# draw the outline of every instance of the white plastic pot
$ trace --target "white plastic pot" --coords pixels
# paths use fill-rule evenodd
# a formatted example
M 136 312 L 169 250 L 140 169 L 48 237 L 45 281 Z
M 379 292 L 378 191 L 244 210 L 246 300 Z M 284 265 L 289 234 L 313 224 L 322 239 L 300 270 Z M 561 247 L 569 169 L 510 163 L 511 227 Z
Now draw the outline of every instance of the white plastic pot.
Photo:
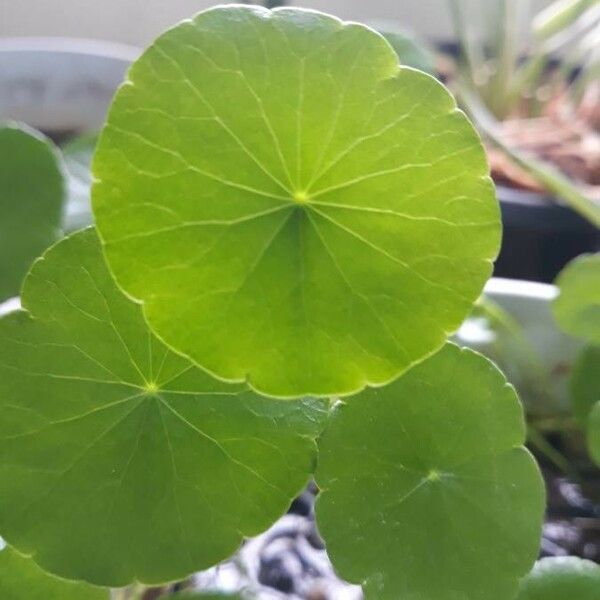
M 554 285 L 510 279 L 492 278 L 486 286 L 485 293 L 511 315 L 522 327 L 526 337 L 542 359 L 543 363 L 558 374 L 565 372 L 564 366 L 571 364 L 581 346 L 578 341 L 564 334 L 557 327 L 551 309 L 551 302 L 556 298 L 558 291 Z
M 139 54 L 139 49 L 116 43 L 60 38 L 9 38 L 0 40 L 0 120 L 22 121 L 51 135 L 65 133 L 77 133 L 98 129 L 103 123 L 108 107 L 115 92 L 124 79 L 129 65 Z

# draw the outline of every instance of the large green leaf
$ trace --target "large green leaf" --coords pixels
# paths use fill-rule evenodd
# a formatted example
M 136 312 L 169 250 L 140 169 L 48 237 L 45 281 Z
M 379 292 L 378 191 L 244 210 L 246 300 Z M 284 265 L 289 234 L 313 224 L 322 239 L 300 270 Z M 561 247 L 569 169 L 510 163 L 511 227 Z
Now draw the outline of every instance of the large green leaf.
M 56 239 L 60 232 L 64 191 L 60 157 L 51 142 L 38 133 L 19 125 L 0 123 L 0 301 L 18 294 L 24 277 L 34 259 Z
M 560 292 L 553 304 L 554 315 L 560 327 L 567 333 L 600 345 L 600 254 L 580 256 L 568 264 L 560 273 L 556 282 Z
M 149 332 L 139 308 L 117 289 L 105 265 L 94 229 L 88 229 L 60 242 L 35 264 L 24 285 L 22 300 L 25 310 L 12 313 L 0 320 L 0 532 L 11 544 L 53 573 L 102 585 L 121 586 L 136 579 L 151 584 L 176 579 L 220 561 L 232 553 L 244 536 L 257 534 L 281 515 L 312 472 L 316 438 L 325 410 L 321 401 L 278 402 L 263 399 L 241 387 L 216 381 L 168 349 Z
M 598 600 L 600 596 L 600 566 L 591 561 L 581 559 L 574 557 L 544 558 L 537 563 L 532 571 L 522 582 L 517 600 Z
M 489 275 L 500 241 L 499 212 L 480 139 L 447 91 L 430 76 L 399 66 L 397 57 L 383 38 L 368 28 L 311 11 L 232 6 L 209 10 L 165 33 L 134 64 L 113 105 L 94 160 L 93 208 L 110 267 L 125 292 L 142 302 L 150 327 L 167 343 L 224 380 L 244 381 L 266 395 L 281 396 L 348 394 L 366 386 L 387 383 L 411 365 L 437 350 L 465 317 Z
M 529 571 L 535 560 L 539 544 L 544 504 L 544 485 L 534 461 L 523 445 L 524 439 L 523 412 L 514 390 L 490 361 L 472 351 L 448 345 L 437 354 L 417 366 L 386 388 L 369 390 L 337 407 L 320 441 L 316 480 L 322 491 L 317 503 L 317 521 L 334 565 L 344 579 L 363 584 L 367 599 L 506 600 L 516 593 L 519 578 Z
M 109 600 L 110 595 L 108 591 L 82 583 L 64 580 L 50 575 L 44 571 L 31 559 L 20 555 L 6 546 L 0 553 L 0 599 L 5 600 Z

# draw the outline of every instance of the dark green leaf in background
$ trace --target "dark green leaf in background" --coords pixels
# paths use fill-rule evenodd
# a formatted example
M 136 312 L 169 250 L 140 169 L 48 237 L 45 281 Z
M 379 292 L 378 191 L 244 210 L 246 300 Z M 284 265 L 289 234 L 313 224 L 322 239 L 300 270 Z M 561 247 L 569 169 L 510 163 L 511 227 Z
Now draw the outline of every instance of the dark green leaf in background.
M 571 395 L 574 414 L 587 433 L 587 443 L 592 457 L 600 466 L 600 346 L 591 345 L 584 348 L 580 353 L 573 366 L 570 381 Z
M 59 153 L 52 143 L 40 134 L 21 125 L 0 123 L 0 301 L 18 295 L 25 275 L 34 259 L 59 237 L 61 224 L 64 194 L 63 175 Z
M 277 402 L 260 398 L 243 387 L 220 383 L 168 349 L 149 332 L 138 306 L 127 299 L 115 285 L 105 265 L 95 231 L 89 228 L 61 241 L 36 262 L 25 283 L 22 298 L 24 310 L 11 313 L 0 321 L 0 532 L 15 548 L 34 557 L 41 566 L 59 575 L 117 587 L 133 582 L 155 583 L 178 579 L 223 560 L 236 549 L 243 537 L 258 534 L 283 514 L 314 468 L 315 440 L 327 411 L 320 401 Z
M 529 571 L 537 557 L 544 506 L 544 485 L 534 460 L 523 446 L 525 440 L 523 413 L 515 392 L 492 363 L 480 355 L 448 344 L 437 354 L 413 368 L 386 388 L 366 391 L 337 406 L 319 444 L 319 462 L 316 479 L 321 491 L 317 504 L 317 522 L 333 564 L 344 579 L 363 585 L 367 598 L 375 600 L 423 599 L 448 600 L 506 600 L 515 595 L 519 579 Z
M 570 384 L 573 407 L 573 412 L 580 422 L 584 423 L 587 419 L 590 412 L 595 404 L 600 401 L 600 346 L 587 346 L 580 353 L 573 366 L 570 380 Z
M 143 302 L 147 322 L 163 341 L 224 380 L 246 382 L 263 394 L 280 397 L 349 394 L 369 385 L 385 384 L 439 348 L 464 319 L 489 276 L 500 242 L 499 212 L 480 139 L 449 93 L 429 75 L 398 67 L 398 58 L 383 38 L 364 26 L 343 22 L 314 11 L 231 6 L 208 10 L 162 35 L 133 66 L 113 105 L 94 160 L 93 208 L 110 268 L 124 291 Z
M 559 295 L 553 304 L 554 315 L 559 325 L 566 333 L 593 343 L 600 344 L 600 254 L 581 255 L 569 263 L 558 276 L 556 283 L 559 289 Z
M 593 460 L 600 466 L 600 399 L 593 407 L 588 417 L 587 426 L 587 441 L 590 454 Z

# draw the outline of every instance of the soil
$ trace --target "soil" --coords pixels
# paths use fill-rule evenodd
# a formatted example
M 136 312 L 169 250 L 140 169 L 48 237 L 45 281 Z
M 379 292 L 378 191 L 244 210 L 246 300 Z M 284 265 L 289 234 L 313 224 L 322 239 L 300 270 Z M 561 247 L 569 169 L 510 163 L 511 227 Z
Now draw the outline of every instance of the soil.
M 600 506 L 595 504 L 584 495 L 580 485 L 569 480 L 555 470 L 542 464 L 542 469 L 546 483 L 548 499 L 548 505 L 540 556 L 577 556 L 600 563 Z M 598 486 L 600 482 L 600 473 L 596 470 L 595 480 L 585 483 Z
M 553 165 L 561 172 L 578 185 L 586 195 L 600 202 L 600 82 L 589 86 L 577 105 L 573 104 L 570 94 L 565 90 L 554 90 L 552 96 L 544 101 L 539 115 L 531 118 L 531 107 L 526 103 L 510 117 L 500 124 L 500 134 L 508 145 Z M 500 151 L 494 148 L 487 148 L 493 178 L 497 183 L 518 189 L 543 193 L 545 189 L 535 179 L 516 166 Z M 542 87 L 537 93 L 544 94 Z

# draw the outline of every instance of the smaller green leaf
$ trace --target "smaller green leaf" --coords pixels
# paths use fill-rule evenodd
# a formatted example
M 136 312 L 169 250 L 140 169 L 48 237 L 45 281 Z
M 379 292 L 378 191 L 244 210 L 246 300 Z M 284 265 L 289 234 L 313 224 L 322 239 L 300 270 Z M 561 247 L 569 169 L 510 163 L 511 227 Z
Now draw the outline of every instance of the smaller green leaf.
M 558 324 L 566 333 L 586 340 L 593 343 L 600 343 L 600 254 L 581 256 L 572 261 L 562 270 L 557 279 L 556 284 L 561 292 L 553 304 L 554 314 Z
M 540 560 L 529 575 L 522 580 L 517 600 L 598 600 L 600 596 L 600 566 L 591 561 L 573 557 L 554 557 Z
M 338 405 L 320 441 L 316 480 L 322 492 L 317 503 L 317 520 L 334 566 L 346 580 L 364 585 L 366 597 L 378 600 L 419 599 L 452 600 L 506 600 L 516 593 L 519 579 L 532 567 L 538 551 L 544 504 L 544 485 L 534 460 L 523 446 L 525 434 L 522 409 L 515 392 L 495 366 L 479 354 L 450 344 L 385 388 L 369 390 Z
M 0 599 L 5 600 L 109 600 L 109 594 L 108 590 L 92 586 L 88 584 L 60 579 L 45 572 L 31 559 L 21 555 L 9 547 L 5 547 L 0 553 Z
M 22 281 L 34 259 L 59 237 L 64 193 L 63 173 L 59 154 L 51 142 L 39 133 L 21 125 L 0 123 L 0 301 L 19 294 Z
M 63 154 L 68 174 L 68 201 L 64 221 L 64 230 L 70 232 L 91 225 L 93 221 L 91 210 L 91 187 L 92 183 L 91 168 L 91 162 L 98 138 L 97 134 L 85 134 L 67 143 L 63 148 Z
M 582 424 L 586 422 L 591 411 L 595 404 L 600 401 L 600 346 L 593 346 L 591 345 L 584 348 L 580 353 L 573 366 L 571 376 L 570 383 L 573 413 Z

